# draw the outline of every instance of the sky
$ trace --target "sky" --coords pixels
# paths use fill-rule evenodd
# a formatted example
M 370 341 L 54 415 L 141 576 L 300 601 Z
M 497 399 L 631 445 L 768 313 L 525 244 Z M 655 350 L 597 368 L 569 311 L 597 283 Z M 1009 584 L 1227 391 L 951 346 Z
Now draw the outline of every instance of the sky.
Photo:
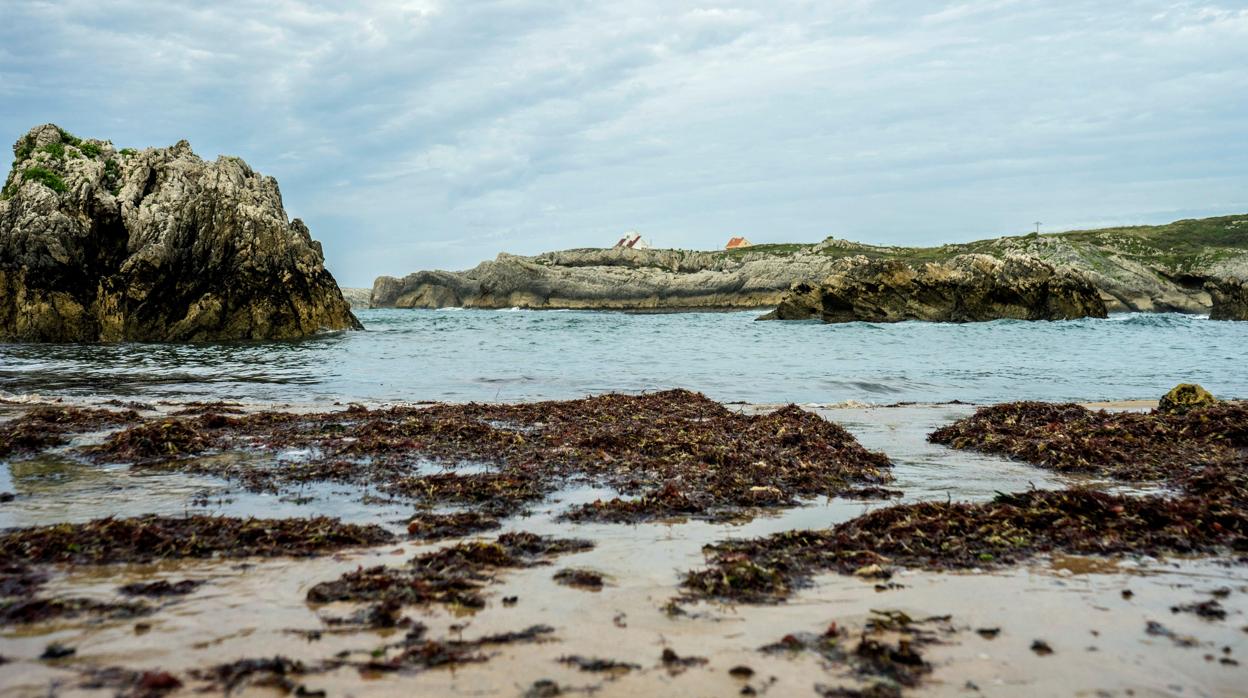
M 1248 212 L 1248 2 L 993 0 L 974 2 L 843 0 L 738 2 L 511 0 L 213 0 L 0 0 L 0 141 L 13 142 L 33 126 L 51 121 L 83 137 L 107 138 L 120 147 L 165 146 L 186 138 L 203 158 L 232 154 L 279 181 L 288 215 L 303 218 L 324 247 L 328 265 L 343 286 L 371 286 L 374 277 L 430 269 L 464 269 L 504 251 L 523 254 L 575 247 L 610 246 L 624 231 L 637 230 L 658 247 L 716 249 L 737 234 L 758 242 L 818 241 L 830 236 L 880 244 L 938 244 L 1029 232 L 1037 220 L 1049 231 Z

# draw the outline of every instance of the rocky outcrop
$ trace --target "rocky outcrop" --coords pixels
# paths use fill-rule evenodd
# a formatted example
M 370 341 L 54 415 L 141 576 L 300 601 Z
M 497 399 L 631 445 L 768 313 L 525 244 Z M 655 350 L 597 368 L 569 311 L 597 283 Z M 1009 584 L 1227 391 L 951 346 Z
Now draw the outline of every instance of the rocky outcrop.
M 360 328 L 324 263 L 322 250 L 301 220 L 287 220 L 276 180 L 256 173 L 239 158 L 221 157 L 212 163 L 199 159 L 184 140 L 169 148 L 116 149 L 107 141 L 77 139 L 53 124 L 34 128 L 14 145 L 15 162 L 0 196 L 0 341 L 177 341 L 298 338 L 321 331 Z
M 369 307 L 371 298 L 371 289 L 365 288 L 352 288 L 344 287 L 340 289 L 343 297 L 352 309 L 366 309 Z
M 372 307 L 434 308 L 438 307 L 568 309 L 662 310 L 761 308 L 777 304 L 795 280 L 820 276 L 832 260 L 818 255 L 788 256 L 762 255 L 733 257 L 709 253 L 668 250 L 605 249 L 568 251 L 528 257 L 503 254 L 466 272 L 426 271 L 399 278 L 381 277 L 374 283 Z
M 929 262 L 946 262 L 961 254 L 984 254 L 1003 260 L 1012 256 L 1027 256 L 1080 274 L 1094 285 L 1108 311 L 1209 313 L 1213 302 L 1203 283 L 1210 278 L 1242 278 L 1248 274 L 1248 216 L 1227 216 L 1162 225 L 1000 238 L 931 248 L 876 246 L 831 238 L 813 245 L 757 245 L 744 250 L 700 252 L 674 250 L 580 249 L 528 257 L 505 255 L 464 272 L 426 271 L 400 278 L 380 277 L 373 286 L 372 307 L 430 308 L 453 306 L 487 308 L 505 307 L 670 310 L 776 307 L 786 296 L 793 302 L 776 313 L 802 315 L 803 302 L 786 292 L 804 282 L 809 292 L 834 271 L 839 260 L 860 256 L 876 260 L 894 260 L 916 267 Z
M 835 268 L 820 284 L 799 283 L 767 319 L 819 318 L 825 322 L 896 322 L 910 320 L 946 322 L 974 322 L 1000 319 L 1055 320 L 1107 316 L 1105 305 L 1097 290 L 1081 275 L 1026 256 L 1009 256 L 1002 260 L 988 255 L 959 255 L 947 262 L 911 265 L 895 260 L 872 260 L 864 256 L 840 259 Z
M 1211 296 L 1212 304 L 1210 311 L 1210 319 L 1217 320 L 1229 320 L 1248 321 L 1248 282 L 1242 279 L 1226 278 L 1210 279 L 1206 282 L 1205 288 Z
M 1220 401 L 1200 385 L 1183 383 L 1178 385 L 1165 394 L 1159 401 L 1158 410 L 1165 413 L 1182 414 L 1195 409 L 1201 409 L 1216 405 Z

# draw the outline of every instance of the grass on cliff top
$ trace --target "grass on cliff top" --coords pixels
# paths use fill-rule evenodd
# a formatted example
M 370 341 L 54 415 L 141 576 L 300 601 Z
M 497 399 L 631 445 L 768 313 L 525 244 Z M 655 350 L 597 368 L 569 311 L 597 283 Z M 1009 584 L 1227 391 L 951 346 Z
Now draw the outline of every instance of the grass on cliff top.
M 1103 250 L 1173 267 L 1187 266 L 1198 256 L 1215 259 L 1233 255 L 1237 252 L 1248 252 L 1248 213 L 1201 219 L 1187 219 L 1157 226 L 1133 226 L 1002 237 L 930 247 L 893 247 L 846 241 L 840 241 L 819 251 L 823 255 L 836 258 L 861 255 L 873 259 L 893 259 L 914 264 L 946 261 L 958 255 L 978 253 L 997 256 L 1052 239 L 1058 239 L 1072 244 L 1086 255 L 1100 256 Z M 719 252 L 734 259 L 756 254 L 786 256 L 811 249 L 814 245 L 782 243 L 757 245 Z

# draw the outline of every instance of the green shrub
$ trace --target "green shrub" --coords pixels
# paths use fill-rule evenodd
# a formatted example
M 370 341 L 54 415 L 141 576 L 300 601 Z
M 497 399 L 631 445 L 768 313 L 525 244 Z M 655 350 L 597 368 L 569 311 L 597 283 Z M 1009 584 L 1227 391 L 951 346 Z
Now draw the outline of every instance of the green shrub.
M 11 178 L 9 182 L 0 191 L 0 200 L 12 198 L 11 197 L 16 193 L 17 185 L 15 181 Z
M 26 159 L 34 152 L 35 146 L 35 139 L 29 135 L 26 135 L 21 141 L 15 151 L 15 156 L 17 161 L 21 161 Z
M 79 150 L 86 156 L 91 158 L 95 158 L 101 155 L 103 151 L 102 147 L 97 144 L 88 142 L 84 142 L 79 146 Z
M 123 148 L 118 152 L 124 156 L 132 156 L 137 154 L 137 151 L 133 148 Z
M 54 172 L 42 167 L 34 166 L 26 169 L 23 173 L 23 181 L 35 181 L 44 185 L 56 192 L 66 192 L 68 188 L 63 179 Z
M 83 141 L 72 134 L 58 127 L 58 130 L 62 141 L 67 144 L 75 146 L 80 146 Z
M 63 143 L 55 142 L 47 145 L 40 149 L 42 152 L 46 152 L 50 154 L 55 158 L 59 160 L 65 158 L 65 148 Z
M 105 162 L 104 169 L 103 183 L 113 195 L 118 194 L 121 188 L 121 168 L 115 160 L 110 158 Z

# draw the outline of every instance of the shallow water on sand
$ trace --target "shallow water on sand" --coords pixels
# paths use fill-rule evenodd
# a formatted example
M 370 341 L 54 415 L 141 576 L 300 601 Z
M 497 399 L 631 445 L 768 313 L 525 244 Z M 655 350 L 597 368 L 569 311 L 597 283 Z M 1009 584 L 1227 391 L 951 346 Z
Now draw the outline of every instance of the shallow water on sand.
M 1220 396 L 1248 396 L 1248 373 L 1241 370 L 1248 353 L 1248 323 L 1220 322 L 1176 314 L 1136 314 L 1063 322 L 1002 321 L 961 325 L 925 323 L 823 325 L 817 322 L 755 322 L 756 312 L 656 314 L 582 312 L 365 310 L 358 313 L 369 331 L 334 334 L 308 341 L 182 345 L 0 345 L 0 392 L 123 399 L 241 399 L 295 403 L 399 400 L 502 401 L 573 398 L 610 391 L 636 391 L 680 387 L 701 391 L 719 401 L 829 403 L 855 400 L 873 403 L 962 401 L 1155 399 L 1178 382 L 1199 382 Z
M 439 607 L 408 609 L 407 614 L 429 626 L 429 638 L 470 638 L 547 623 L 555 629 L 553 641 L 487 648 L 488 663 L 408 674 L 362 676 L 353 668 L 298 679 L 310 690 L 327 690 L 330 695 L 399 695 L 517 696 L 539 679 L 596 691 L 596 695 L 736 695 L 746 684 L 769 695 L 813 695 L 814 685 L 855 685 L 855 677 L 808 654 L 762 654 L 757 649 L 793 632 L 822 632 L 832 621 L 854 633 L 876 609 L 901 609 L 916 618 L 950 614 L 955 632 L 923 651 L 936 670 L 915 695 L 1159 695 L 1232 696 L 1242 683 L 1242 669 L 1221 659 L 1238 661 L 1248 651 L 1241 628 L 1248 620 L 1248 571 L 1207 561 L 1117 561 L 1081 558 L 1043 559 L 1023 568 L 990 573 L 938 574 L 908 571 L 891 580 L 901 586 L 881 592 L 864 580 L 824 574 L 784 605 L 766 606 L 687 605 L 690 616 L 670 617 L 660 608 L 677 593 L 681 573 L 703 565 L 702 545 L 727 538 L 758 536 L 795 528 L 821 528 L 855 517 L 885 502 L 830 499 L 734 525 L 693 521 L 635 525 L 569 524 L 553 520 L 566 506 L 610 494 L 583 488 L 563 492 L 525 516 L 507 520 L 503 529 L 588 538 L 597 544 L 591 551 L 560 557 L 548 566 L 503 572 L 487 590 L 487 608 L 473 614 Z M 314 664 L 345 650 L 362 654 L 400 638 L 403 630 L 330 631 L 321 618 L 348 614 L 353 608 L 339 603 L 317 609 L 304 602 L 308 588 L 362 565 L 400 565 L 414 555 L 445 543 L 424 546 L 408 542 L 307 560 L 191 561 L 76 568 L 56 576 L 48 590 L 113 601 L 118 586 L 133 581 L 205 579 L 208 583 L 186 598 L 169 602 L 140 629 L 134 621 L 71 621 L 0 631 L 0 654 L 16 661 L 0 666 L 0 694 L 24 696 L 77 693 L 74 670 L 111 666 L 179 672 L 244 658 L 282 655 Z M 0 479 L 20 496 L 0 508 L 0 527 L 83 520 L 109 514 L 186 512 L 268 516 L 327 514 L 401 530 L 408 507 L 360 502 L 366 491 L 342 486 L 310 487 L 292 496 L 246 494 L 219 481 L 177 474 L 133 475 L 124 468 L 101 469 L 47 457 L 0 468 Z M 819 410 L 820 414 L 849 428 L 865 446 L 889 453 L 904 500 L 992 498 L 994 492 L 1068 486 L 1081 481 L 994 457 L 956 452 L 925 442 L 927 431 L 970 413 L 969 405 Z M 1171 605 L 1203 600 L 1219 586 L 1232 590 L 1223 603 L 1231 616 L 1215 623 L 1168 610 Z M 569 653 L 633 663 L 641 667 L 623 675 L 586 674 L 556 661 Z M 550 575 L 564 567 L 591 568 L 607 577 L 606 588 L 595 593 L 556 585 Z M 673 674 L 658 659 L 664 647 L 709 662 Z M 53 640 L 78 648 L 77 656 L 52 662 L 34 659 Z M 1149 620 L 1196 641 L 1193 648 L 1144 632 Z M 1034 639 L 1044 639 L 1056 652 L 1043 658 L 1029 650 Z M 742 664 L 755 670 L 752 679 L 733 678 L 727 670 Z M 977 628 L 1001 628 L 994 640 L 979 636 Z M 296 631 L 324 631 L 316 641 Z M 253 686 L 243 694 L 273 695 Z

